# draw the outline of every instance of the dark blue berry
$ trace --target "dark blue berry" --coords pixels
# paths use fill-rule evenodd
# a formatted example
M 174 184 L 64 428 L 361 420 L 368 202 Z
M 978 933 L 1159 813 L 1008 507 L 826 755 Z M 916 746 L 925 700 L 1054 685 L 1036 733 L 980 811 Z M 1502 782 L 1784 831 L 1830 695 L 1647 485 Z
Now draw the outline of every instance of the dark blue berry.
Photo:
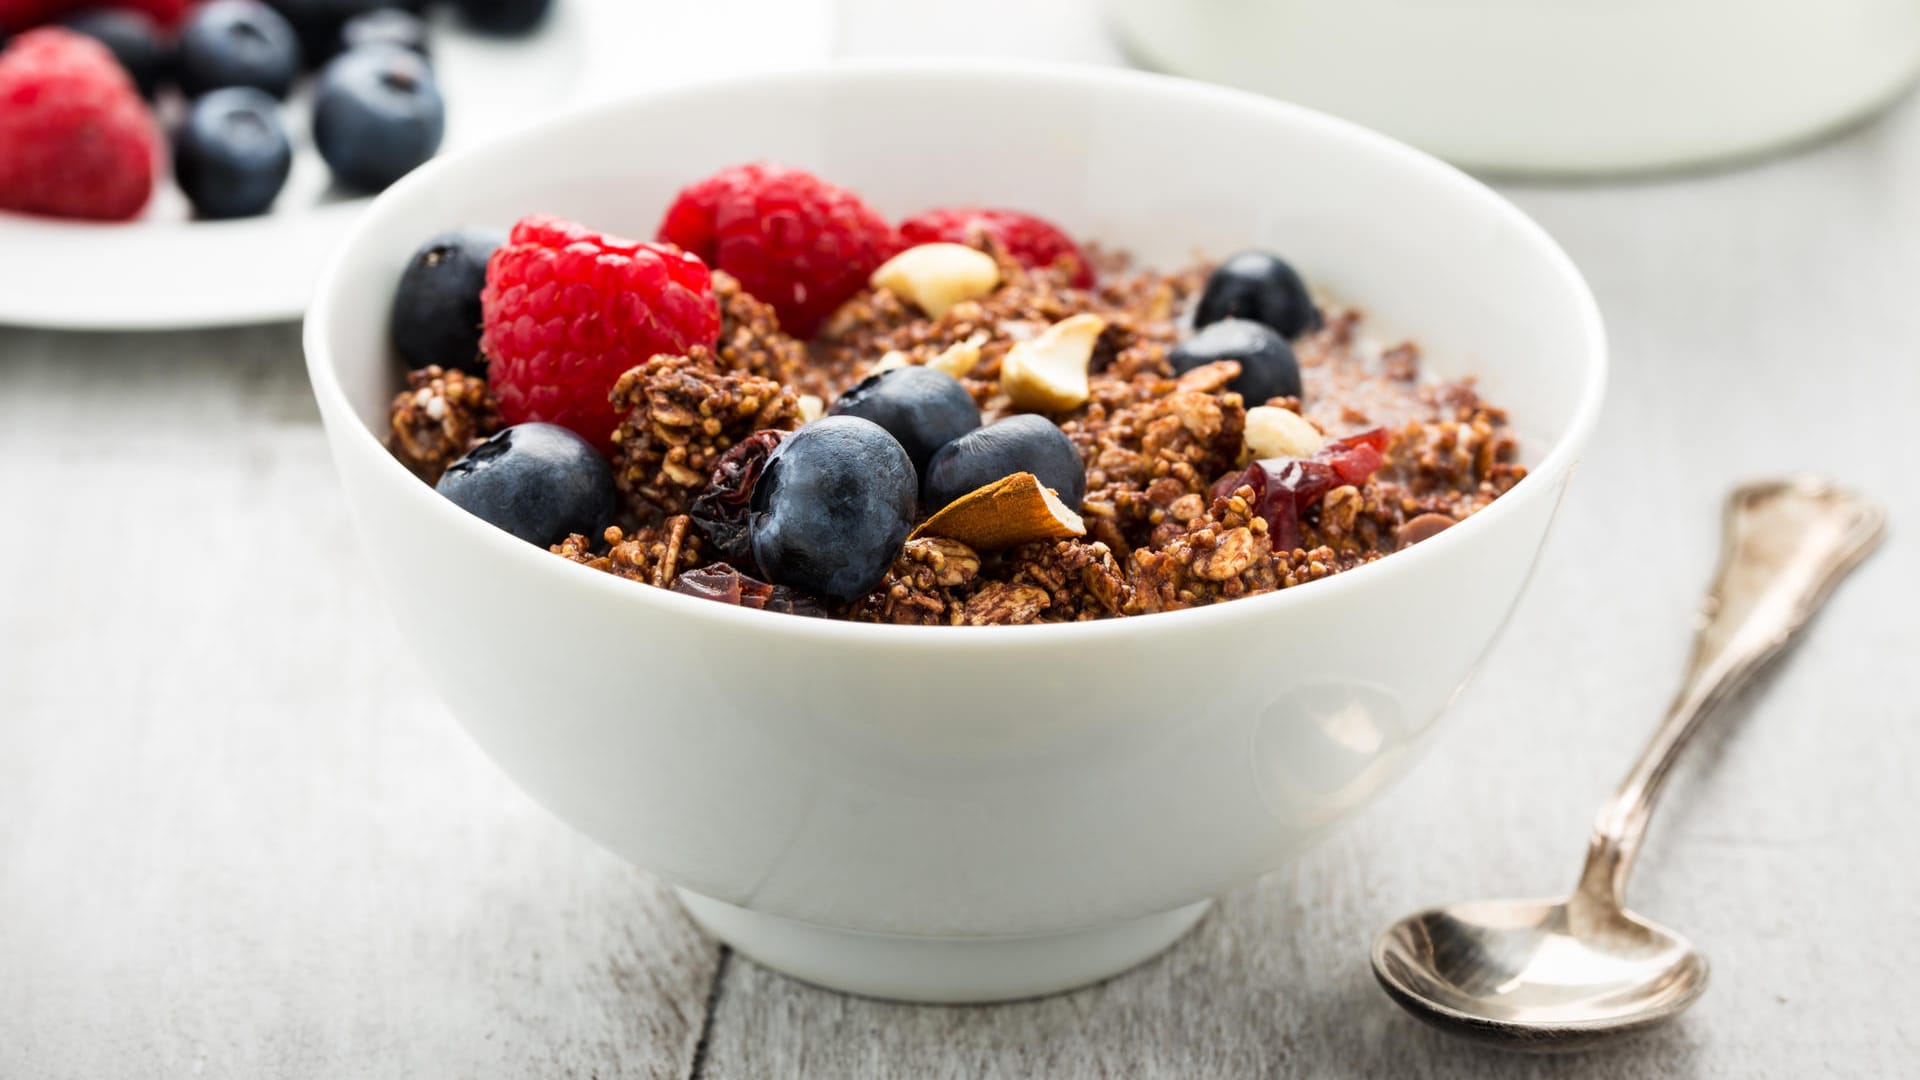
M 907 451 L 918 473 L 923 475 L 934 454 L 946 443 L 980 426 L 980 413 L 972 397 L 959 382 L 943 372 L 923 366 L 907 366 L 872 375 L 839 396 L 828 411 L 832 414 L 857 416 L 875 422 L 895 437 Z
M 1195 313 L 1195 327 L 1202 327 L 1226 318 L 1249 319 L 1271 327 L 1289 339 L 1322 325 L 1322 318 L 1299 274 L 1281 258 L 1263 251 L 1245 251 L 1228 258 L 1210 276 L 1204 288 Z
M 286 182 L 291 168 L 292 148 L 276 100 L 264 92 L 250 87 L 232 87 L 211 92 L 193 102 L 174 140 L 174 167 L 177 181 L 200 217 L 214 219 L 253 216 L 267 211 Z
M 501 34 L 517 34 L 529 31 L 543 21 L 551 6 L 551 0 L 455 0 L 455 6 L 470 25 L 487 32 Z
M 390 0 L 264 0 L 291 24 L 300 42 L 303 64 L 310 69 L 318 69 L 341 51 L 341 35 L 346 22 L 357 16 L 392 5 Z
M 397 351 L 409 369 L 435 364 L 484 375 L 484 364 L 479 351 L 482 319 L 481 294 L 485 284 L 487 263 L 492 253 L 506 241 L 505 230 L 471 226 L 438 234 L 415 252 L 404 271 L 394 297 L 390 322 L 391 337 Z
M 1242 372 L 1229 384 L 1229 388 L 1239 393 L 1247 406 L 1264 404 L 1269 398 L 1302 395 L 1302 383 L 1298 362 L 1288 341 L 1272 328 L 1260 322 L 1234 318 L 1211 323 L 1201 328 L 1169 351 L 1168 360 L 1178 374 L 1203 365 L 1225 360 L 1238 361 Z
M 292 27 L 278 13 L 255 0 L 213 0 L 193 11 L 178 37 L 176 69 L 181 89 L 193 97 L 224 87 L 250 86 L 284 99 L 300 70 L 300 48 Z
M 61 26 L 95 39 L 107 47 L 130 76 L 143 96 L 152 98 L 159 84 L 167 77 L 173 56 L 172 44 L 153 19 L 143 12 L 127 9 L 88 9 L 68 16 L 61 20 Z
M 611 466 L 589 443 L 568 429 L 548 423 L 526 423 L 503 429 L 447 468 L 435 490 L 460 507 L 520 539 L 548 548 L 572 533 L 594 535 L 613 521 L 616 511 L 616 493 Z
M 374 46 L 346 53 L 329 63 L 318 78 L 313 124 L 315 143 L 337 180 L 346 187 L 378 192 L 433 156 L 443 138 L 445 121 L 444 103 L 427 62 L 416 53 L 390 46 Z
M 897 440 L 873 422 L 851 416 L 830 416 L 800 428 L 772 450 L 753 489 L 749 505 L 749 531 L 754 558 L 768 581 L 837 600 L 850 601 L 868 593 L 885 575 L 909 533 L 915 509 L 917 478 L 911 461 Z
M 936 454 L 928 467 L 922 492 L 924 506 L 933 513 L 973 490 L 1020 472 L 1033 473 L 1042 485 L 1053 489 L 1068 506 L 1077 510 L 1086 496 L 1086 473 L 1082 458 L 1064 432 L 1044 417 L 1022 413 L 974 430 L 951 441 Z
M 339 52 L 374 45 L 388 45 L 407 49 L 425 57 L 431 56 L 428 30 L 425 21 L 416 15 L 395 7 L 383 7 L 348 19 L 340 31 Z

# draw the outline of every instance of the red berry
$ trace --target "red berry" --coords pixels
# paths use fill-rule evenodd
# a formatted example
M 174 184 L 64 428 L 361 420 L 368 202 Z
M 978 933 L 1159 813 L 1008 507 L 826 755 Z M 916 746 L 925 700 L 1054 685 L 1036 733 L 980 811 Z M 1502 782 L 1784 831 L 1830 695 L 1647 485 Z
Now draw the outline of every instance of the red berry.
M 156 124 L 125 71 L 106 48 L 90 38 L 61 29 L 47 28 L 25 33 L 0 54 L 0 209 L 68 218 L 123 220 L 137 216 L 150 199 L 161 145 Z
M 98 7 L 134 9 L 146 13 L 165 28 L 175 25 L 196 0 L 115 0 L 104 4 L 96 0 L 0 0 L 0 30 L 18 31 L 50 21 L 73 12 Z
M 56 17 L 70 7 L 77 6 L 74 0 L 0 0 L 0 31 L 19 31 Z
M 899 228 L 903 238 L 909 245 L 936 242 L 974 243 L 977 235 L 983 233 L 994 240 L 1013 260 L 1029 268 L 1053 267 L 1066 260 L 1073 268 L 1070 284 L 1086 289 L 1096 281 L 1090 262 L 1072 239 L 1062 230 L 1044 219 L 1016 210 L 960 207 L 930 210 L 904 221 Z
M 871 272 L 900 248 L 898 236 L 885 219 L 854 194 L 799 169 L 763 163 L 732 166 L 681 190 L 659 226 L 658 239 L 674 243 L 739 279 L 747 293 L 773 306 L 783 329 L 799 338 L 811 337 L 828 315 L 866 286 Z
M 111 6 L 137 10 L 147 14 L 163 27 L 171 28 L 177 25 L 198 0 L 114 0 Z M 89 0 L 82 0 L 71 6 L 80 7 L 91 6 Z
M 556 216 L 536 215 L 522 219 L 489 261 L 483 294 L 483 352 L 490 358 L 489 381 L 507 425 L 539 420 L 563 425 L 607 451 L 618 418 L 607 398 L 620 375 L 658 354 L 683 354 L 692 346 L 714 346 L 718 337 L 719 313 L 708 269 L 698 258 L 674 248 L 602 234 Z
M 1342 484 L 1364 485 L 1381 466 L 1389 438 L 1387 431 L 1378 428 L 1329 442 L 1309 458 L 1279 458 L 1256 461 L 1244 471 L 1229 474 L 1216 483 L 1211 491 L 1216 498 L 1226 497 L 1242 485 L 1252 487 L 1254 510 L 1268 520 L 1271 540 L 1275 550 L 1290 551 L 1302 545 L 1299 514 L 1319 503 L 1327 493 Z

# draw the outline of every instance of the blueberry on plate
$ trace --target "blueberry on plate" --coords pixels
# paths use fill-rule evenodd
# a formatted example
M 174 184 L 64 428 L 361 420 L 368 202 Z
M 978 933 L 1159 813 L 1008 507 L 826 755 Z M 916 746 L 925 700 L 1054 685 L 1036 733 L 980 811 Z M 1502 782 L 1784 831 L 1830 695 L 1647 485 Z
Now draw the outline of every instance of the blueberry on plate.
M 455 0 L 455 5 L 467 23 L 480 30 L 498 34 L 516 34 L 528 32 L 543 21 L 552 5 L 550 0 Z
M 425 57 L 431 56 L 428 30 L 425 21 L 419 16 L 394 7 L 382 7 L 348 19 L 340 30 L 338 52 L 374 45 L 388 45 L 403 48 Z
M 438 492 L 468 512 L 530 543 L 548 548 L 572 533 L 592 534 L 612 521 L 616 512 L 616 493 L 611 466 L 592 446 L 575 433 L 557 425 L 537 422 L 521 424 L 502 430 L 449 466 L 436 485 Z
M 444 134 L 445 106 L 428 64 L 420 55 L 394 46 L 373 46 L 346 53 L 329 63 L 318 78 L 314 107 L 313 130 L 317 147 L 336 178 L 344 186 L 365 191 L 380 191 L 434 155 Z
M 1270 326 L 1288 339 L 1322 326 L 1322 317 L 1301 277 L 1287 262 L 1268 252 L 1245 251 L 1226 259 L 1208 278 L 1195 312 L 1196 328 L 1227 318 L 1249 319 Z
M 892 434 L 906 450 L 918 474 L 923 474 L 935 453 L 948 442 L 980 426 L 980 413 L 971 395 L 957 380 L 938 370 L 922 366 L 907 366 L 872 375 L 840 395 L 829 409 L 829 414 L 857 416 L 874 422 Z
M 318 69 L 340 51 L 343 27 L 350 19 L 384 7 L 396 6 L 388 0 L 264 0 L 289 22 L 299 40 L 304 65 L 310 69 Z
M 300 70 L 300 46 L 292 28 L 282 16 L 256 0 L 213 0 L 193 11 L 178 36 L 176 61 L 177 77 L 182 90 L 191 97 L 229 86 L 250 86 L 284 99 Z
M 751 494 L 748 518 L 752 554 L 768 581 L 837 600 L 849 602 L 867 593 L 882 580 L 909 533 L 915 509 L 917 477 L 906 450 L 880 426 L 855 416 L 830 416 L 801 427 L 771 451 Z
M 291 173 L 292 151 L 276 99 L 252 87 L 231 87 L 211 92 L 193 102 L 173 141 L 175 178 L 200 217 L 214 219 L 245 217 L 267 212 Z
M 1217 361 L 1232 360 L 1240 363 L 1241 373 L 1228 386 L 1239 393 L 1247 406 L 1261 405 L 1271 398 L 1289 396 L 1297 398 L 1303 394 L 1299 364 L 1289 343 L 1279 332 L 1262 323 L 1240 318 L 1229 318 L 1206 325 L 1171 349 L 1167 357 L 1177 374 Z
M 489 258 L 508 238 L 504 230 L 472 226 L 440 233 L 418 249 L 409 261 L 395 293 L 390 322 L 391 338 L 398 353 L 410 369 L 435 364 L 477 374 L 485 374 L 480 349 L 482 311 L 481 298 Z
M 1070 508 L 1078 510 L 1087 492 L 1084 461 L 1065 433 L 1043 416 L 1022 413 L 970 431 L 946 444 L 932 459 L 923 483 L 922 500 L 929 512 L 939 510 L 965 494 L 1019 472 L 1030 472 L 1045 486 L 1053 489 Z
M 94 8 L 71 14 L 60 21 L 61 26 L 93 38 L 105 45 L 131 77 L 142 95 L 150 99 L 168 73 L 173 53 L 172 43 L 152 18 L 141 11 L 115 8 Z

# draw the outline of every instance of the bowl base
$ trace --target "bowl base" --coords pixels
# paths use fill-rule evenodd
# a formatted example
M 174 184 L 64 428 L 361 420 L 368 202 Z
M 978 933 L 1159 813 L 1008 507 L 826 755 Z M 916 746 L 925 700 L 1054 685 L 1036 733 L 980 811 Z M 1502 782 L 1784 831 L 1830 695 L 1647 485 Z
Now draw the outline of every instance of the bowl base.
M 676 892 L 692 918 L 711 935 L 764 966 L 807 983 L 867 997 L 926 1003 L 985 1003 L 1030 998 L 1066 991 L 1109 978 L 1154 957 L 1187 933 L 1210 908 L 1210 900 L 1128 922 L 1054 934 L 1005 937 L 936 938 L 869 933 L 828 928 L 750 911 L 682 889 Z

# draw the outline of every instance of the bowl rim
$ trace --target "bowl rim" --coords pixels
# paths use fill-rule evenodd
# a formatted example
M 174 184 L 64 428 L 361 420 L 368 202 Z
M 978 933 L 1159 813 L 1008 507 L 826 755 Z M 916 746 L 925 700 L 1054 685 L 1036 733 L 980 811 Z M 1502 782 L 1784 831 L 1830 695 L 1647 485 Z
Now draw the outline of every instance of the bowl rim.
M 388 208 L 464 169 L 468 163 L 551 137 L 555 129 L 589 126 L 636 109 L 671 107 L 675 101 L 755 87 L 774 95 L 781 86 L 830 82 L 906 82 L 963 79 L 1006 80 L 1185 98 L 1198 105 L 1264 110 L 1291 124 L 1355 143 L 1401 168 L 1480 200 L 1531 245 L 1540 262 L 1573 298 L 1585 367 L 1572 417 L 1528 475 L 1489 506 L 1418 546 L 1309 584 L 1225 602 L 1152 614 L 1149 628 L 1171 631 L 1212 621 L 1284 618 L 1289 607 L 1333 603 L 1357 589 L 1385 589 L 1457 545 L 1471 542 L 1527 500 L 1548 497 L 1558 478 L 1570 472 L 1598 420 L 1607 380 L 1607 340 L 1598 303 L 1573 261 L 1539 224 L 1502 195 L 1452 165 L 1360 124 L 1247 91 L 1157 73 L 1068 63 L 998 59 L 875 58 L 807 63 L 756 72 L 701 78 L 568 110 L 544 121 L 429 162 L 375 198 L 327 258 L 305 317 L 302 337 L 312 389 L 328 423 L 349 422 L 357 431 L 328 435 L 335 453 L 376 454 L 393 478 L 406 481 L 424 498 L 435 493 L 388 451 L 382 438 L 360 419 L 341 383 L 325 328 L 333 321 L 337 292 L 366 237 L 384 226 Z M 451 533 L 552 579 L 557 596 L 566 588 L 603 592 L 612 603 L 632 604 L 666 618 L 707 620 L 721 630 L 869 647 L 923 648 L 935 642 L 943 650 L 1089 645 L 1136 633 L 1140 615 L 1064 623 L 969 627 L 876 624 L 757 611 L 646 586 L 563 559 L 509 535 L 438 497 L 432 499 Z

